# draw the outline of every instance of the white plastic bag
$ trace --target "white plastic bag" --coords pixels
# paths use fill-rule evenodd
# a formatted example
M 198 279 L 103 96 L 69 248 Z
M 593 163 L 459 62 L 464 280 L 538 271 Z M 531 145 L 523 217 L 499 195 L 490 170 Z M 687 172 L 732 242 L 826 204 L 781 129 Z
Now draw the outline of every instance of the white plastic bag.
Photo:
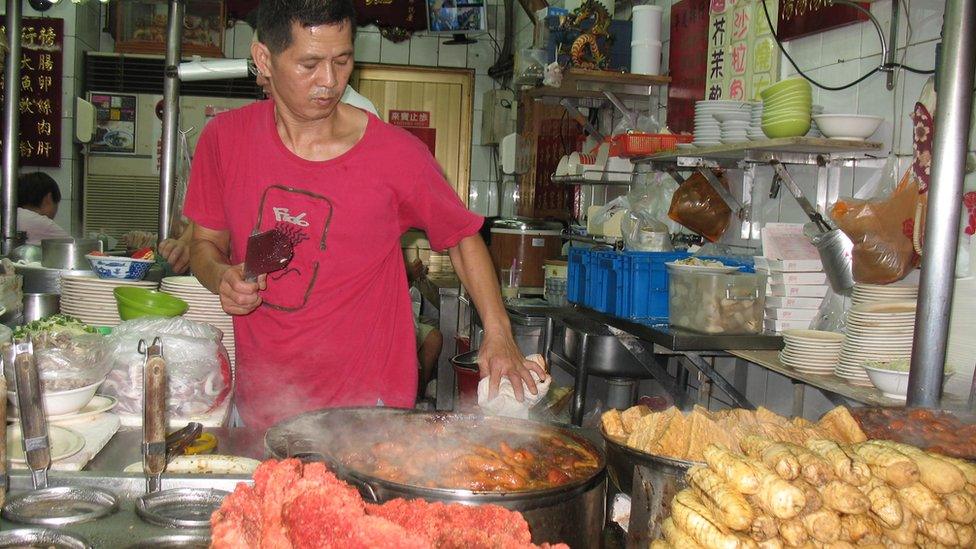
M 171 318 L 144 318 L 121 323 L 107 339 L 112 355 L 112 369 L 98 392 L 118 398 L 119 410 L 125 413 L 137 415 L 142 413 L 144 356 L 138 352 L 140 339 L 150 344 L 156 336 L 160 338 L 167 368 L 169 396 L 168 411 L 171 417 L 188 418 L 205 413 L 217 407 L 228 397 L 232 382 L 229 358 L 220 340 L 221 332 L 208 324 L 192 321 L 181 317 Z

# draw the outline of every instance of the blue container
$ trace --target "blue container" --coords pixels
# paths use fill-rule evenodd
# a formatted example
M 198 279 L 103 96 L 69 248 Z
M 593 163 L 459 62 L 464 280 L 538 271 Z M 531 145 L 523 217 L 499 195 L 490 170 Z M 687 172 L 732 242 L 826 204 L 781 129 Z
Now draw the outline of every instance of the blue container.
M 626 317 L 637 319 L 667 319 L 669 315 L 669 306 L 668 285 L 669 279 L 665 263 L 687 258 L 690 254 L 686 252 L 626 252 L 626 275 L 629 279 L 630 286 L 628 292 L 629 305 Z
M 567 284 L 567 301 L 585 306 L 588 258 L 591 252 L 589 248 L 574 247 L 570 247 L 568 251 Z
M 751 273 L 755 273 L 755 263 L 753 258 L 742 256 L 734 257 L 736 258 L 725 256 L 695 256 L 699 259 L 706 260 L 714 260 L 722 262 L 725 265 L 739 267 L 741 272 Z

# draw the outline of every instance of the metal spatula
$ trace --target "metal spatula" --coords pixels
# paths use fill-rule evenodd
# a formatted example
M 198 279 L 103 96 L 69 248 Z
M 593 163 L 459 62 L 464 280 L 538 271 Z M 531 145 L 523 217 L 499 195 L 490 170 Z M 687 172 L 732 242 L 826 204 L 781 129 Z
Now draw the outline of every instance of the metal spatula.
M 33 345 L 29 338 L 19 338 L 14 341 L 15 355 L 14 366 L 22 433 L 22 442 L 28 467 L 31 472 L 34 489 L 47 488 L 47 472 L 51 465 L 50 445 L 48 435 L 48 427 L 41 400 L 41 392 L 39 375 L 33 352 Z
M 256 280 L 259 275 L 274 272 L 287 266 L 294 254 L 294 249 L 292 241 L 285 233 L 277 229 L 273 229 L 253 234 L 248 238 L 244 265 L 245 280 L 252 281 Z

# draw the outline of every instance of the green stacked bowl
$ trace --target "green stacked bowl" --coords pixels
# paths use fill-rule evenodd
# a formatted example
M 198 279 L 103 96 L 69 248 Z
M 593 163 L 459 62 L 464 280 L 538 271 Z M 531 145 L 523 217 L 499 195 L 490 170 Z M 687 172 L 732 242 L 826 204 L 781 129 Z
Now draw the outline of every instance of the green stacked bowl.
M 791 78 L 772 85 L 760 92 L 763 101 L 762 128 L 765 135 L 771 138 L 779 138 L 803 136 L 808 132 L 811 126 L 812 90 L 809 82 L 802 78 Z
M 187 310 L 188 306 L 186 302 L 167 293 L 143 288 L 122 286 L 114 288 L 113 292 L 116 300 L 120 318 L 125 321 L 148 316 L 167 317 L 173 317 L 181 315 Z

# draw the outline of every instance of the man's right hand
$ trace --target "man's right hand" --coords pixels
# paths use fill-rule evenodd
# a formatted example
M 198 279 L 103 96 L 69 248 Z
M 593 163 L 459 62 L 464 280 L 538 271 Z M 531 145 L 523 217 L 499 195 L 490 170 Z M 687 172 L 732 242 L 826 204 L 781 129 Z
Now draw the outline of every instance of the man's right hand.
M 266 275 L 259 276 L 256 282 L 247 282 L 244 277 L 243 264 L 226 267 L 220 278 L 218 293 L 223 310 L 230 315 L 247 315 L 262 304 L 262 299 L 259 292 L 266 289 Z

